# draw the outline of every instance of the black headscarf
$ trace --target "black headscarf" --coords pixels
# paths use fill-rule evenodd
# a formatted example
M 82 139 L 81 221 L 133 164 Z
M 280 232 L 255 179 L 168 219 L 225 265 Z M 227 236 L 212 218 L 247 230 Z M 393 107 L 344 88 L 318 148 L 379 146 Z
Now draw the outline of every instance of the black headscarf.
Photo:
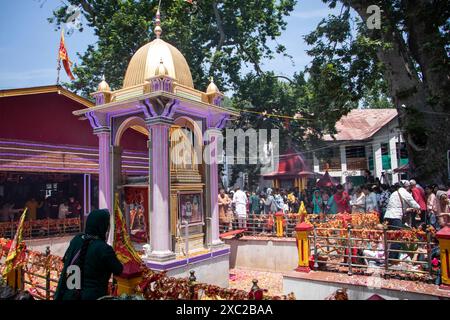
M 103 240 L 106 240 L 106 234 L 108 231 L 110 224 L 110 214 L 108 210 L 104 209 L 95 210 L 90 213 L 87 219 L 85 229 L 85 234 L 90 236 L 97 237 Z

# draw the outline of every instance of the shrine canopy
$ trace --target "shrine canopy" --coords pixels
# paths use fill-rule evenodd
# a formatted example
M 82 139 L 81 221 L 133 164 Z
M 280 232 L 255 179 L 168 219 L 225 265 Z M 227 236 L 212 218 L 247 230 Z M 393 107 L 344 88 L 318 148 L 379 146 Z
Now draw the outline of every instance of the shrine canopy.
M 317 180 L 316 186 L 320 188 L 323 187 L 333 187 L 337 185 L 337 183 L 333 180 L 328 171 L 327 169 L 325 173 L 318 181 Z
M 262 175 L 265 180 L 274 180 L 274 187 L 280 187 L 279 180 L 289 180 L 293 181 L 295 187 L 299 187 L 303 189 L 306 183 L 304 181 L 306 178 L 314 176 L 314 173 L 310 171 L 302 156 L 291 148 L 285 154 L 280 156 L 278 166 L 276 171 Z

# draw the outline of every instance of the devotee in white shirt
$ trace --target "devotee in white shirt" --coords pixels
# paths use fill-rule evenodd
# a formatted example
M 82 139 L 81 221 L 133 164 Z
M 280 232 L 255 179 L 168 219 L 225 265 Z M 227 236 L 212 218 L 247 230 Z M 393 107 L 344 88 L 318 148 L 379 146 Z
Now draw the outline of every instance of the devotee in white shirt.
M 355 192 L 350 201 L 350 205 L 352 209 L 352 213 L 364 213 L 365 211 L 366 196 L 365 195 L 362 191 L 361 187 L 358 187 Z
M 61 219 L 65 219 L 69 213 L 69 208 L 67 202 L 64 202 L 60 204 L 58 214 L 58 218 Z
M 409 186 L 409 182 L 404 182 L 402 186 L 396 191 L 391 194 L 388 204 L 386 208 L 386 212 L 384 218 L 389 221 L 396 220 L 398 226 L 398 221 L 402 221 L 404 213 L 409 210 L 413 209 L 420 210 L 420 206 L 414 199 L 410 193 L 406 190 Z
M 239 228 L 244 228 L 246 227 L 246 223 L 247 213 L 246 207 L 248 200 L 246 194 L 242 190 L 241 191 L 239 186 L 238 186 L 234 189 L 236 190 L 233 196 L 233 200 L 232 201 L 235 205 L 236 213 L 238 220 Z

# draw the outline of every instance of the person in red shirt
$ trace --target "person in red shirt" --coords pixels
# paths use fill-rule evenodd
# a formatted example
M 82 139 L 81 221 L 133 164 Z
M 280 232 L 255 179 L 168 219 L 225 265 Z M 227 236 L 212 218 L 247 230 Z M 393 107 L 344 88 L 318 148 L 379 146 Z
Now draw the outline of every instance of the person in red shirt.
M 426 213 L 427 209 L 426 198 L 424 190 L 421 188 L 417 187 L 417 184 L 415 180 L 410 180 L 410 186 L 412 195 L 415 201 L 419 204 L 421 212 L 420 216 L 420 220 L 416 219 L 414 219 L 415 223 L 414 222 L 412 223 L 416 226 L 420 225 L 423 222 L 427 222 L 425 221 L 426 217 Z
M 337 211 L 338 213 L 342 213 L 346 212 L 349 213 L 351 212 L 349 203 L 350 199 L 348 193 L 344 191 L 344 187 L 340 184 L 336 187 L 336 192 L 334 195 L 334 199 L 337 205 Z
M 82 208 L 79 202 L 72 196 L 70 197 L 69 198 L 69 205 L 68 203 L 69 208 L 69 212 L 68 217 L 71 218 L 77 218 L 81 216 L 81 212 Z

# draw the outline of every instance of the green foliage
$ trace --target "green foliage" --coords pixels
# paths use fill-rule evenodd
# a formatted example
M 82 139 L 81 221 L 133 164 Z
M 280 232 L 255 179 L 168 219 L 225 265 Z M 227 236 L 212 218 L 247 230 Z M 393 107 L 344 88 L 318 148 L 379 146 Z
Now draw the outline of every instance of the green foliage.
M 360 107 L 382 108 L 397 107 L 401 118 L 400 125 L 408 144 L 408 149 L 415 177 L 424 181 L 442 182 L 446 180 L 446 151 L 450 142 L 447 137 L 443 137 L 444 141 L 437 143 L 430 141 L 435 136 L 441 136 L 450 115 L 450 81 L 448 75 L 450 71 L 449 46 L 450 48 L 449 25 L 450 2 L 443 0 L 427 1 L 405 0 L 321 0 L 331 8 L 342 5 L 340 15 L 330 15 L 322 21 L 314 31 L 305 37 L 306 42 L 313 47 L 308 52 L 313 59 L 312 64 L 308 70 L 313 80 L 316 78 L 321 85 L 315 91 L 321 91 L 326 99 L 344 113 L 358 102 Z M 381 29 L 369 30 L 365 23 L 369 16 L 366 9 L 371 5 L 378 5 L 382 11 L 381 20 Z M 407 108 L 398 108 L 404 104 Z
M 350 15 L 350 7 L 343 7 L 343 11 L 339 16 L 331 15 L 321 21 L 316 29 L 305 37 L 306 43 L 313 47 L 307 53 L 313 58 L 312 63 L 308 70 L 311 75 L 313 83 L 317 84 L 316 90 L 329 104 L 331 108 L 338 110 L 344 114 L 356 107 L 360 101 L 364 107 L 392 107 L 387 97 L 387 88 L 383 76 L 383 65 L 377 61 L 377 51 L 384 44 L 380 41 L 368 37 L 364 23 L 357 17 Z M 330 1 L 333 6 L 337 3 Z M 327 107 L 324 111 L 330 110 Z
M 200 1 L 194 6 L 182 0 L 163 2 L 161 8 L 163 39 L 177 47 L 185 56 L 190 66 L 196 88 L 204 90 L 208 83 L 209 76 L 214 76 L 215 81 L 221 90 L 236 89 L 242 76 L 241 69 L 243 63 L 251 65 L 257 72 L 261 72 L 259 65 L 263 58 L 272 58 L 275 53 L 267 43 L 269 39 L 276 39 L 286 27 L 284 19 L 293 9 L 296 0 L 276 0 L 240 1 L 232 0 L 216 1 L 208 0 Z M 152 29 L 158 1 L 144 0 L 69 0 L 54 12 L 54 16 L 48 20 L 59 27 L 67 20 L 66 8 L 70 5 L 81 5 L 83 16 L 88 26 L 92 28 L 98 39 L 98 43 L 89 47 L 85 53 L 79 54 L 81 64 L 73 67 L 77 78 L 69 87 L 86 95 L 94 90 L 103 73 L 113 90 L 121 88 L 125 71 L 130 59 L 137 49 L 154 38 Z M 275 51 L 284 55 L 286 47 L 278 46 Z

